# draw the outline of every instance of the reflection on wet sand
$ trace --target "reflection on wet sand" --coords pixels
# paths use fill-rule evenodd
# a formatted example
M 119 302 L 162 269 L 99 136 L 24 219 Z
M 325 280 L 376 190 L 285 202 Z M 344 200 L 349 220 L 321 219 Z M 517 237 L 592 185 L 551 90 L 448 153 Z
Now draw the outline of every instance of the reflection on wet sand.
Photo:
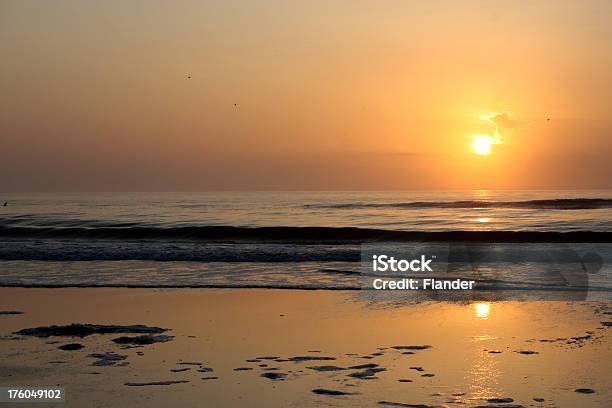
M 486 399 L 494 397 L 499 393 L 499 380 L 502 374 L 499 365 L 499 359 L 496 359 L 493 355 L 478 349 L 466 376 L 466 381 L 469 385 L 469 394 L 472 399 Z
M 499 360 L 494 355 L 487 352 L 483 346 L 488 341 L 497 339 L 497 336 L 493 336 L 487 333 L 487 328 L 481 328 L 482 333 L 474 336 L 474 357 L 472 358 L 471 365 L 467 371 L 465 380 L 469 387 L 469 394 L 472 399 L 482 400 L 491 398 L 497 394 L 499 387 L 499 380 L 501 375 L 501 371 L 499 367 Z M 477 302 L 472 305 L 474 317 L 478 320 L 487 320 L 490 315 L 492 307 L 491 302 Z
M 479 302 L 473 304 L 474 311 L 474 315 L 479 319 L 487 319 L 489 316 L 491 309 L 491 303 L 489 302 Z
M 65 387 L 69 396 L 67 407 L 114 405 L 117 400 L 124 406 L 160 407 L 205 405 L 219 407 L 248 406 L 252 407 L 373 406 L 443 406 L 453 401 L 470 405 L 485 405 L 488 399 L 513 400 L 515 405 L 530 406 L 536 398 L 545 400 L 548 406 L 601 407 L 611 398 L 607 368 L 601 361 L 610 357 L 608 328 L 602 322 L 611 312 L 609 303 L 598 309 L 592 303 L 532 302 L 485 302 L 469 303 L 425 302 L 387 308 L 374 307 L 354 293 L 335 291 L 251 290 L 50 289 L 0 288 L 0 310 L 17 310 L 24 313 L 0 317 L 0 383 L 42 384 L 50 380 Z M 82 338 L 22 336 L 24 328 L 75 323 L 165 327 L 172 338 L 162 342 L 116 342 L 118 334 L 92 334 Z M 79 349 L 62 349 L 63 344 L 79 342 Z M 559 375 L 572 366 L 572 375 Z M 578 392 L 574 389 L 590 389 L 592 393 Z

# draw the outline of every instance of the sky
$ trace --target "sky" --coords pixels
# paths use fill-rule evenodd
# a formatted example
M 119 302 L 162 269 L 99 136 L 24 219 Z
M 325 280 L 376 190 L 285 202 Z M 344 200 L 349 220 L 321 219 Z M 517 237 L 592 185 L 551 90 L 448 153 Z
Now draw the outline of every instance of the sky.
M 575 189 L 612 188 L 612 2 L 608 1 L 307 1 L 58 1 L 0 0 L 0 191 L 136 191 L 498 189 Z M 491 141 L 490 154 L 476 154 L 472 143 L 480 135 Z

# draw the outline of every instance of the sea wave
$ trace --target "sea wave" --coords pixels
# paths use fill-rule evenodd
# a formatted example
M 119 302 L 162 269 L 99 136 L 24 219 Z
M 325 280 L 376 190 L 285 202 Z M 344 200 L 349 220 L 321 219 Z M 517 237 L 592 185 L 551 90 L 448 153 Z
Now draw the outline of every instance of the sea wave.
M 408 209 L 447 208 L 461 209 L 462 208 L 499 208 L 532 209 L 570 210 L 593 209 L 599 209 L 612 208 L 612 199 L 594 198 L 577 198 L 573 199 L 545 199 L 518 201 L 498 201 L 476 200 L 448 201 L 425 201 L 403 202 L 368 202 L 346 203 L 328 203 L 305 204 L 303 208 L 340 209 L 389 208 Z
M 543 231 L 411 231 L 376 229 L 351 227 L 291 227 L 287 226 L 271 227 L 203 226 L 189 226 L 167 227 L 127 224 L 116 224 L 112 226 L 93 226 L 79 227 L 73 226 L 51 227 L 25 226 L 0 226 L 0 237 L 5 238 L 34 239 L 99 239 L 122 240 L 186 240 L 224 242 L 251 241 L 264 242 L 317 243 L 370 242 L 544 242 L 612 242 L 612 232 L 604 231 L 569 231 L 565 232 Z
M 309 262 L 252 264 L 248 262 L 234 263 L 207 263 L 179 262 L 163 263 L 147 261 L 53 262 L 27 261 L 1 261 L 0 287 L 41 287 L 45 288 L 76 287 L 170 288 L 215 288 L 333 290 L 358 290 L 385 298 L 394 296 L 394 291 L 372 291 L 367 275 L 360 273 L 359 262 Z M 608 298 L 612 290 L 605 276 L 598 274 L 573 282 L 567 282 L 559 273 L 552 277 L 545 266 L 535 264 L 525 265 L 504 264 L 492 264 L 488 267 L 477 271 L 465 269 L 460 273 L 439 273 L 434 276 L 420 275 L 410 276 L 418 279 L 432 277 L 439 279 L 468 279 L 476 282 L 474 295 L 480 296 L 487 291 L 499 299 L 500 293 L 520 292 L 529 297 L 539 296 L 545 292 L 557 292 L 562 299 L 567 298 L 561 292 L 601 293 Z M 408 301 L 421 295 L 417 292 L 397 292 L 401 301 Z

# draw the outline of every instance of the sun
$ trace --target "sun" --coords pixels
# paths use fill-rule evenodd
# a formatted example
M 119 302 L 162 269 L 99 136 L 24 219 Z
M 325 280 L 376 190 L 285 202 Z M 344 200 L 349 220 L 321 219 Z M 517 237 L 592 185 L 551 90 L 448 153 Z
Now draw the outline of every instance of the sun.
M 475 136 L 472 144 L 472 148 L 474 153 L 485 156 L 491 154 L 491 146 L 496 142 L 489 136 L 483 135 Z

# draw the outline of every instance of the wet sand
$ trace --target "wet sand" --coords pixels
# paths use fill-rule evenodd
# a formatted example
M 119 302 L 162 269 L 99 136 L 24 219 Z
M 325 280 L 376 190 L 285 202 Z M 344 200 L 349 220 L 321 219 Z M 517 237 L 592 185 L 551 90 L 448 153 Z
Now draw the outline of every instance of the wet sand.
M 32 289 L 0 287 L 0 311 L 12 312 L 0 315 L 0 386 L 64 386 L 68 407 L 96 406 L 189 407 L 201 406 L 230 407 L 390 406 L 605 407 L 612 398 L 610 327 L 612 305 L 592 302 L 505 302 L 456 304 L 437 302 L 395 306 L 367 302 L 355 292 L 331 291 L 183 289 L 174 290 L 93 288 Z M 31 328 L 75 323 L 106 325 L 106 334 L 97 334 L 98 326 L 84 336 L 35 336 L 42 331 L 14 332 Z M 143 332 L 116 332 L 116 325 L 142 325 L 157 329 Z

